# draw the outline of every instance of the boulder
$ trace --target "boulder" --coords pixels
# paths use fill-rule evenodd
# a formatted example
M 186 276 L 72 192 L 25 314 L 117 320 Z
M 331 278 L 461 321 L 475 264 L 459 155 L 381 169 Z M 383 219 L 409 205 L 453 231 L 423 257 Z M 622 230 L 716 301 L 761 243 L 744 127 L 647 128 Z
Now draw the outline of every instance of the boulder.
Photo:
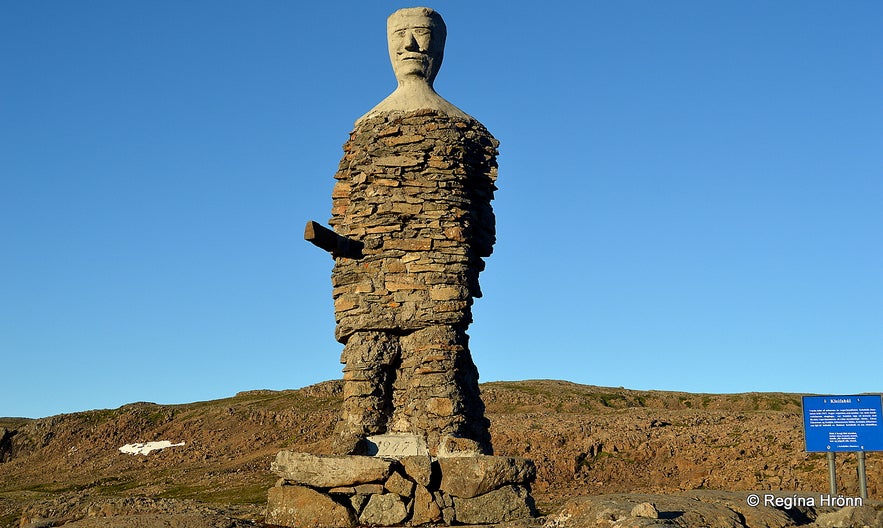
M 439 507 L 443 509 L 447 507 L 453 507 L 453 500 L 451 496 L 441 491 L 434 491 L 433 494 L 435 500 Z
M 453 507 L 446 507 L 442 509 L 442 520 L 444 524 L 450 526 L 455 522 L 455 511 Z
M 369 499 L 369 495 L 356 494 L 350 497 L 350 503 L 356 513 L 356 515 L 360 515 L 364 507 L 367 503 Z
M 406 475 L 415 482 L 423 486 L 429 487 L 433 474 L 433 464 L 432 459 L 428 456 L 407 456 L 399 459 Z
M 359 523 L 369 525 L 389 526 L 398 524 L 405 520 L 408 514 L 405 504 L 399 495 L 390 493 L 391 494 L 371 495 L 359 518 Z
M 446 435 L 440 439 L 437 454 L 439 458 L 456 457 L 470 457 L 485 454 L 477 441 L 471 439 Z
M 467 498 L 475 497 L 509 484 L 524 484 L 532 482 L 536 476 L 536 468 L 532 460 L 517 457 L 483 456 L 440 458 L 438 462 L 440 467 L 442 476 L 440 489 L 447 493 L 456 497 Z
M 364 495 L 383 494 L 385 489 L 383 484 L 377 483 L 371 483 L 367 484 L 361 484 L 353 488 L 356 494 Z
M 356 518 L 349 509 L 333 500 L 327 496 L 312 489 L 301 486 L 283 486 L 270 488 L 269 493 L 266 523 L 280 526 L 304 528 L 349 528 L 356 525 Z
M 415 483 L 408 480 L 398 472 L 393 472 L 384 485 L 385 489 L 390 492 L 406 498 L 412 496 L 415 488 Z
M 428 523 L 439 522 L 442 518 L 442 513 L 441 509 L 430 492 L 423 485 L 417 485 L 415 490 L 413 502 L 413 512 L 411 520 L 412 525 L 420 525 Z
M 316 488 L 331 488 L 352 486 L 364 483 L 384 481 L 390 474 L 393 462 L 389 460 L 371 457 L 350 455 L 342 456 L 322 456 L 286 451 L 280 451 L 271 466 L 271 471 L 289 481 Z
M 537 515 L 533 501 L 527 489 L 521 486 L 508 485 L 501 488 L 473 498 L 467 498 L 453 497 L 454 507 L 457 522 L 465 524 L 483 524 L 500 523 L 533 517 Z
M 633 507 L 630 513 L 631 517 L 639 517 L 643 518 L 656 519 L 659 517 L 659 513 L 653 504 L 649 502 L 642 502 Z
M 845 507 L 833 512 L 822 513 L 814 520 L 813 528 L 867 527 L 876 527 L 883 526 L 883 511 L 878 511 L 872 506 L 868 505 Z

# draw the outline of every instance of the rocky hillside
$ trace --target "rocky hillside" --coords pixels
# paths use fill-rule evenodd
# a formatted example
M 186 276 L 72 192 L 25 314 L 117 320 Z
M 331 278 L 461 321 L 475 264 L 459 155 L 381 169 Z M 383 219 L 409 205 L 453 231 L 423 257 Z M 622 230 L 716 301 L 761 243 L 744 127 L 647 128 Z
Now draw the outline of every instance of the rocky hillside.
M 268 470 L 272 457 L 282 448 L 321 454 L 330 452 L 330 438 L 342 399 L 340 382 L 332 381 L 293 391 L 251 391 L 228 399 L 171 406 L 137 402 L 114 410 L 97 410 L 33 420 L 0 418 L 0 528 L 40 519 L 69 519 L 116 512 L 200 511 L 206 514 L 261 520 L 267 490 L 276 479 Z M 570 497 L 619 493 L 666 493 L 702 489 L 738 491 L 788 490 L 820 493 L 827 491 L 827 467 L 824 455 L 804 453 L 799 395 L 772 393 L 721 395 L 628 390 L 579 385 L 560 381 L 535 381 L 483 383 L 482 393 L 492 425 L 491 432 L 496 453 L 534 458 L 539 474 L 533 491 L 542 512 L 552 513 Z M 858 495 L 854 455 L 838 456 L 839 487 L 843 495 Z M 872 499 L 883 496 L 883 455 L 867 454 L 868 491 Z M 143 455 L 122 454 L 118 449 L 127 444 L 162 440 L 186 444 Z

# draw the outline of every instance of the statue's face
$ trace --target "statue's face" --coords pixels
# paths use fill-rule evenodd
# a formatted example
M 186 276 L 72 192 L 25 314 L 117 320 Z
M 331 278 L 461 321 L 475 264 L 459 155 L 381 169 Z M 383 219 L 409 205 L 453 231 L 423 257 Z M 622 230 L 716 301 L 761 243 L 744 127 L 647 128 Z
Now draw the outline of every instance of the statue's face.
M 415 77 L 425 79 L 431 84 L 437 74 L 443 58 L 444 38 L 444 30 L 435 27 L 435 22 L 428 17 L 419 13 L 398 12 L 389 18 L 387 31 L 390 58 L 396 78 L 400 81 L 410 77 Z

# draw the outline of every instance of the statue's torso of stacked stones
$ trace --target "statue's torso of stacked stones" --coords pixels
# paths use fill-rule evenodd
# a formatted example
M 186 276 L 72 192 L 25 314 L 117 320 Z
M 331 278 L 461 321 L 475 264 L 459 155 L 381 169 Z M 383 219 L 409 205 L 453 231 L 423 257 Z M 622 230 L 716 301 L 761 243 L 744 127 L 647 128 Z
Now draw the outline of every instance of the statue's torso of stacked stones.
M 482 257 L 490 256 L 494 239 L 494 218 L 490 203 L 495 189 L 497 141 L 476 121 L 446 116 L 427 109 L 408 113 L 391 113 L 362 120 L 344 147 L 345 154 L 335 177 L 331 224 L 338 234 L 363 244 L 361 259 L 337 258 L 333 276 L 333 293 L 338 324 L 335 338 L 345 343 L 354 332 L 363 330 L 412 331 L 435 325 L 467 326 L 471 321 L 471 298 L 481 296 L 477 276 L 483 268 Z
M 342 446 L 338 450 L 353 450 L 352 443 L 373 433 L 409 433 L 423 435 L 433 450 L 444 435 L 474 439 L 486 453 L 491 450 L 478 389 L 477 373 L 468 350 L 466 329 L 471 320 L 472 299 L 481 295 L 477 276 L 484 266 L 482 258 L 490 255 L 494 241 L 494 217 L 490 203 L 495 189 L 497 142 L 477 120 L 431 110 L 381 112 L 361 119 L 344 147 L 344 155 L 335 178 L 331 224 L 337 234 L 361 246 L 359 257 L 336 256 L 332 278 L 338 340 L 346 345 L 341 359 L 345 366 L 345 403 Z

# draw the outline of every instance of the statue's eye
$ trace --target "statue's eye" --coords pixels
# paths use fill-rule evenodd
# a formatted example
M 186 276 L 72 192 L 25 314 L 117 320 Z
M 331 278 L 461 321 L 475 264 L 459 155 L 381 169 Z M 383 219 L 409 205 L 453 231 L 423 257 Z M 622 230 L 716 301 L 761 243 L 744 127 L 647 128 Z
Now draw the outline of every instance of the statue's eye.
M 430 34 L 430 30 L 427 28 L 415 28 L 413 31 L 415 35 L 421 36 L 425 36 Z

